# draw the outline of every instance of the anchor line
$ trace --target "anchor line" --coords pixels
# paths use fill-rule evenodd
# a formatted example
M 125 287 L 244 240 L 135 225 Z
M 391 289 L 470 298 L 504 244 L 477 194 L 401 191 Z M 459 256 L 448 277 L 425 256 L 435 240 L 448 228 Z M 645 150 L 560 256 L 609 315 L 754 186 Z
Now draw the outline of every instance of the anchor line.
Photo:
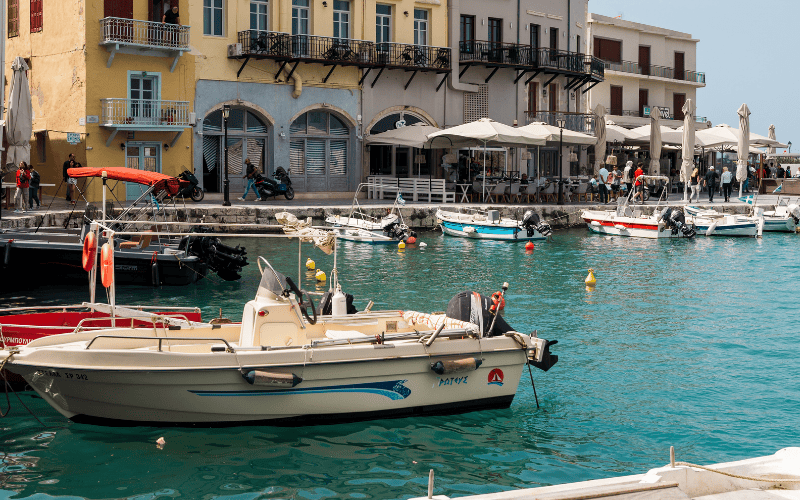
M 4 413 L 0 408 L 0 418 L 6 417 L 10 413 L 11 407 L 9 392 L 9 388 L 17 398 L 19 402 L 37 422 L 45 428 L 51 428 L 43 423 L 24 403 L 17 392 L 13 390 L 8 381 L 3 370 L 5 366 L 10 360 L 11 356 L 13 356 L 13 351 L 0 365 L 0 376 L 2 376 L 3 384 L 7 402 L 7 408 Z

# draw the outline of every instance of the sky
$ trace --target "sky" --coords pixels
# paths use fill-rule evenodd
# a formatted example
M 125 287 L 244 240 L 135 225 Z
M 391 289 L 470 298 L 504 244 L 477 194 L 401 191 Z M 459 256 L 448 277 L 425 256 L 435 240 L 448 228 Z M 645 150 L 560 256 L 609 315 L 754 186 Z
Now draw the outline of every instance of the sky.
M 691 34 L 696 39 L 700 40 L 697 46 L 697 71 L 706 73 L 706 87 L 697 91 L 697 116 L 707 116 L 713 125 L 724 123 L 738 128 L 738 108 L 746 102 L 751 112 L 751 132 L 766 136 L 770 124 L 775 124 L 777 141 L 794 143 L 793 152 L 800 152 L 800 99 L 793 95 L 800 88 L 800 68 L 795 57 L 800 44 L 800 0 L 589 0 L 589 12 Z

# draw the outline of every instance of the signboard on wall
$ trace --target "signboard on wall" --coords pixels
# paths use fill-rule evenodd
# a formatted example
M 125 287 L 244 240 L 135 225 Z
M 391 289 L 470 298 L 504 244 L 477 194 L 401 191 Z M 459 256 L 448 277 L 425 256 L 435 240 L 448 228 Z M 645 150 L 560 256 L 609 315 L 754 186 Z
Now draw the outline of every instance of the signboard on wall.
M 80 133 L 67 133 L 67 139 L 68 144 L 73 145 L 75 145 L 81 142 Z

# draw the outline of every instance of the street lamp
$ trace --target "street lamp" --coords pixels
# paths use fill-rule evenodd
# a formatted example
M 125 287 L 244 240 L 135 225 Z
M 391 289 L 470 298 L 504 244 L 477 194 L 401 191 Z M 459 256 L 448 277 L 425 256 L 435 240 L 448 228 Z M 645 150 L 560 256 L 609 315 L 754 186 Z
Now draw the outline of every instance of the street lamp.
M 228 153 L 228 120 L 230 113 L 231 106 L 226 103 L 223 107 L 222 112 L 224 131 L 224 160 L 225 164 L 224 177 L 224 197 L 223 206 L 232 206 L 229 197 L 229 176 Z
M 556 122 L 560 130 L 559 145 L 559 165 L 558 167 L 559 171 L 558 194 L 558 198 L 557 205 L 564 205 L 563 196 L 563 178 L 562 180 L 563 172 L 563 130 L 566 125 L 566 120 L 562 118 L 558 118 Z
M 792 143 L 790 140 L 787 144 L 788 145 L 789 153 L 791 153 L 791 149 Z

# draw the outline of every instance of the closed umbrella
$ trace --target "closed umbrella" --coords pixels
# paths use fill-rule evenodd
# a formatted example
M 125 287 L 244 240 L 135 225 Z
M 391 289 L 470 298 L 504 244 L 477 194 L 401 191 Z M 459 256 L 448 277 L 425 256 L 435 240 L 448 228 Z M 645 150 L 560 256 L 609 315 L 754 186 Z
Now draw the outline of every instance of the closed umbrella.
M 684 114 L 684 125 L 683 127 L 681 180 L 684 184 L 684 201 L 688 201 L 688 197 L 689 181 L 693 165 L 693 161 L 695 142 L 695 129 L 694 125 L 695 119 L 695 111 L 692 99 L 687 99 L 684 104 L 682 110 Z
M 750 142 L 750 129 L 749 120 L 750 112 L 747 104 L 742 104 L 738 111 L 740 126 L 740 131 L 738 143 L 738 154 L 737 152 L 738 162 L 736 176 L 737 181 L 739 181 L 739 197 L 742 196 L 743 183 L 747 176 L 747 163 L 749 154 Z
M 32 132 L 32 112 L 30 91 L 26 72 L 29 68 L 22 57 L 16 57 L 12 64 L 13 75 L 9 97 L 6 122 L 8 146 L 7 164 L 17 165 L 21 160 L 30 163 L 30 139 Z
M 768 138 L 772 140 L 776 140 L 776 137 L 775 128 L 774 124 L 771 124 L 769 128 L 768 134 Z M 770 146 L 767 150 L 768 154 L 774 154 L 775 152 L 775 147 Z
M 593 112 L 596 116 L 596 127 L 595 158 L 596 159 L 594 172 L 597 173 L 600 169 L 605 160 L 606 147 L 607 143 L 606 130 L 606 120 L 607 110 L 602 104 L 598 104 Z
M 651 161 L 649 175 L 653 176 L 660 175 L 660 160 L 662 145 L 662 138 L 659 114 L 660 111 L 654 107 L 650 114 L 651 122 L 650 149 Z

